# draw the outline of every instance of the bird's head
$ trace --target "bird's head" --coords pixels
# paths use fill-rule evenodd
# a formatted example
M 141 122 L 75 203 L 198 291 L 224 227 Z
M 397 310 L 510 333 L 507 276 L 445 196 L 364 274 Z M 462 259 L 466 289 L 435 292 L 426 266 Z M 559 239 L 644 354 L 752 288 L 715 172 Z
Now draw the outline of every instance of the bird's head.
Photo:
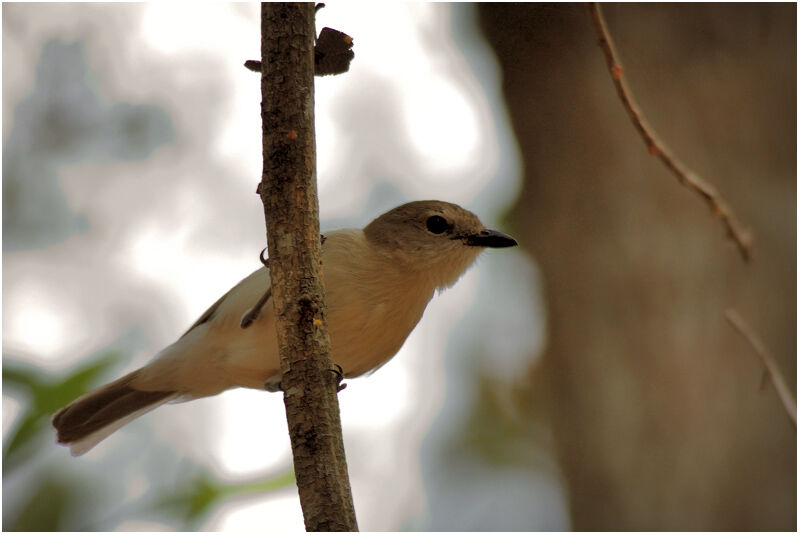
M 487 229 L 475 214 L 455 204 L 431 200 L 410 202 L 388 211 L 374 220 L 364 228 L 364 234 L 372 245 L 382 253 L 393 259 L 400 268 L 417 271 L 428 277 L 438 289 L 452 285 L 486 247 L 499 248 L 518 245 L 513 238 L 499 231 Z

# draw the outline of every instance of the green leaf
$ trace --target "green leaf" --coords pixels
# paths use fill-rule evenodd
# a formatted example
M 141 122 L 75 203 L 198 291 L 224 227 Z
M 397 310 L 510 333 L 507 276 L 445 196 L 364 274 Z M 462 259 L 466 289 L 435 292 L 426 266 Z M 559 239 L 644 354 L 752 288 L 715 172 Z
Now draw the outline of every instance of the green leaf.
M 227 484 L 219 483 L 206 473 L 201 473 L 183 485 L 181 489 L 171 495 L 160 498 L 155 501 L 153 508 L 161 511 L 165 510 L 182 518 L 184 523 L 193 528 L 200 524 L 205 517 L 222 501 L 234 497 L 246 494 L 266 493 L 287 487 L 295 482 L 294 473 L 291 469 L 285 473 L 270 479 Z
M 36 437 L 40 435 L 42 431 L 48 428 L 46 420 L 38 415 L 29 412 L 24 418 L 22 422 L 4 442 L 5 448 L 3 456 L 3 474 L 22 464 L 32 456 L 36 452 L 35 448 L 25 447 Z
M 4 531 L 25 531 L 52 532 L 61 530 L 64 518 L 72 507 L 75 490 L 66 483 L 60 480 L 47 478 L 39 482 L 38 486 L 16 516 L 8 519 L 4 517 L 3 522 Z
M 28 364 L 17 361 L 4 359 L 2 372 L 3 384 L 4 389 L 10 387 L 17 386 L 26 391 L 33 391 L 44 382 L 44 374 L 39 370 Z
M 239 495 L 254 493 L 266 493 L 281 489 L 295 484 L 295 476 L 292 468 L 287 471 L 271 479 L 254 481 L 254 482 L 235 483 L 222 486 L 221 491 L 227 498 Z
M 5 437 L 3 470 L 4 475 L 30 458 L 36 450 L 30 446 L 37 438 L 51 431 L 49 423 L 54 412 L 91 389 L 110 368 L 120 361 L 122 355 L 118 352 L 106 352 L 96 359 L 67 374 L 47 374 L 30 364 L 14 360 L 3 360 L 3 389 L 12 389 L 16 386 L 25 392 L 28 402 L 18 418 L 21 423 Z
M 53 381 L 47 386 L 34 391 L 34 404 L 41 413 L 50 414 L 54 412 L 90 390 L 100 382 L 99 380 L 106 372 L 120 361 L 122 357 L 121 352 L 111 351 L 104 354 L 97 359 L 79 368 L 70 375 L 60 380 Z

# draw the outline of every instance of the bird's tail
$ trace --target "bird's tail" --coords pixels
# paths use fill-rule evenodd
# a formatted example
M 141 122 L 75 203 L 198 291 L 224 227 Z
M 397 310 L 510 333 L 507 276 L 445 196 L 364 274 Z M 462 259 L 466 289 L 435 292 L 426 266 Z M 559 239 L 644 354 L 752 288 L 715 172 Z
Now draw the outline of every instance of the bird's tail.
M 179 393 L 168 391 L 144 391 L 134 388 L 131 383 L 141 371 L 137 370 L 115 381 L 86 394 L 60 410 L 53 416 L 52 423 L 57 431 L 59 443 L 70 446 L 72 455 L 77 456 L 85 453 L 116 430 L 160 405 L 177 397 Z

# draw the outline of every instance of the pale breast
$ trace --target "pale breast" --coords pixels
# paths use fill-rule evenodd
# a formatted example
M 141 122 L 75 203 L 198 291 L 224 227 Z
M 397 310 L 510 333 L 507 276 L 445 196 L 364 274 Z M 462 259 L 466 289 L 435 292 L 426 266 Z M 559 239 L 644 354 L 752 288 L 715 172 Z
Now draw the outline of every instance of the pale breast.
M 418 276 L 392 263 L 391 259 L 375 254 L 364 239 L 361 230 L 329 236 L 323 260 L 323 267 L 328 308 L 328 321 L 332 345 L 332 356 L 348 377 L 358 376 L 379 366 L 395 355 L 420 319 L 428 302 L 433 294 L 433 288 L 421 283 Z M 355 249 L 359 254 L 341 254 Z

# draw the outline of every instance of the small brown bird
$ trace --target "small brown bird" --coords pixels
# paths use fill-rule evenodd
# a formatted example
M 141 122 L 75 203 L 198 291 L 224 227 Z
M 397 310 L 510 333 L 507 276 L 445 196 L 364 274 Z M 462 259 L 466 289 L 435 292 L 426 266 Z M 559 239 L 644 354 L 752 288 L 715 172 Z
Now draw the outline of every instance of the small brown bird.
M 452 286 L 486 247 L 497 248 L 518 245 L 514 239 L 498 231 L 486 229 L 476 215 L 454 204 L 440 201 L 418 201 L 401 205 L 375 219 L 363 229 L 345 229 L 328 232 L 322 247 L 323 269 L 332 357 L 347 377 L 356 377 L 378 367 L 395 355 L 420 319 L 435 290 Z M 80 456 L 123 425 L 168 401 L 183 401 L 214 395 L 233 387 L 278 390 L 281 376 L 272 305 L 263 298 L 269 296 L 269 269 L 263 266 L 237 284 L 214 304 L 176 342 L 162 350 L 148 365 L 82 396 L 55 414 L 52 422 L 58 433 L 58 442 L 70 446 L 72 454 Z

